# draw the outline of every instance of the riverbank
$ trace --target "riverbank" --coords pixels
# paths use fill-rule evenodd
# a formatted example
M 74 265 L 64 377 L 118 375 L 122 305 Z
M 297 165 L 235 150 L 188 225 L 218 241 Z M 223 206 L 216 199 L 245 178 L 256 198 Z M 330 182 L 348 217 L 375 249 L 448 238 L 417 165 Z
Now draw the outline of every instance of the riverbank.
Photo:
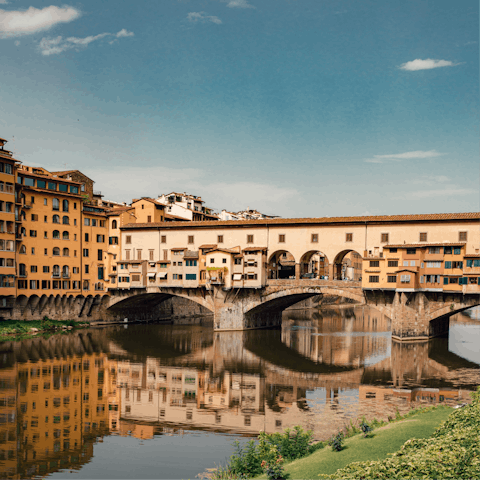
M 472 403 L 459 406 L 455 409 L 445 406 L 434 407 L 407 416 L 408 418 L 376 428 L 366 436 L 356 435 L 348 438 L 343 446 L 336 451 L 329 447 L 318 450 L 309 455 L 286 464 L 282 473 L 282 478 L 293 479 L 331 479 L 353 480 L 360 478 L 367 480 L 379 479 L 428 478 L 480 478 L 480 444 L 478 434 L 480 427 L 480 386 L 472 396 Z M 257 478 L 268 478 L 264 475 Z
M 42 320 L 21 321 L 23 320 L 6 320 L 0 321 L 0 342 L 15 340 L 21 340 L 34 337 L 40 334 L 51 334 L 60 331 L 66 331 L 78 328 L 85 328 L 91 325 L 88 323 L 75 321 L 73 320 L 51 320 L 46 317 Z
M 441 406 L 434 409 L 417 413 L 406 419 L 390 423 L 382 427 L 374 429 L 370 437 L 366 438 L 359 434 L 345 440 L 344 448 L 338 452 L 327 446 L 308 456 L 285 465 L 285 473 L 288 479 L 310 479 L 319 478 L 319 475 L 330 475 L 335 473 L 338 469 L 343 468 L 353 462 L 374 461 L 386 459 L 388 455 L 400 449 L 404 443 L 412 438 L 422 439 L 430 437 L 443 421 L 445 421 L 454 410 L 450 407 Z M 267 478 L 265 475 L 258 478 Z

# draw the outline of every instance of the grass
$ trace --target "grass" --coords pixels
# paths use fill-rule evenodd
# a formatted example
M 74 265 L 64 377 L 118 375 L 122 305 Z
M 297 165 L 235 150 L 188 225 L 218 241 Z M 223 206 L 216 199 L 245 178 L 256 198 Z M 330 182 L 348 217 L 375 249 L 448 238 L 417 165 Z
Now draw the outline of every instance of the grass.
M 38 329 L 38 333 L 45 332 L 52 332 L 65 326 L 76 328 L 84 325 L 84 323 L 71 320 L 52 320 L 45 317 L 44 320 L 34 320 L 30 321 L 18 320 L 6 320 L 0 321 L 0 342 L 29 338 L 33 336 L 31 331 L 32 327 Z
M 345 448 L 339 452 L 332 451 L 331 447 L 326 447 L 315 452 L 311 455 L 285 465 L 285 474 L 288 479 L 318 479 L 323 474 L 333 474 L 339 469 L 352 462 L 371 460 L 381 460 L 387 458 L 388 454 L 395 452 L 408 440 L 412 438 L 425 438 L 430 437 L 441 422 L 445 421 L 454 409 L 442 406 L 435 409 L 413 415 L 407 419 L 392 423 L 386 426 L 375 429 L 369 438 L 363 438 L 363 435 L 356 435 L 345 440 Z M 267 478 L 265 475 L 257 478 Z

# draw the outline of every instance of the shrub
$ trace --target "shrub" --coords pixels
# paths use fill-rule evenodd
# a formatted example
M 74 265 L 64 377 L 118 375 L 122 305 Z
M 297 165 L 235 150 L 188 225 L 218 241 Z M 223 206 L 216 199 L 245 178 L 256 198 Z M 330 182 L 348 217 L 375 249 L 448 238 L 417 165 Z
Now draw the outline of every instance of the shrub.
M 368 434 L 372 431 L 372 429 L 365 419 L 363 419 L 360 425 L 360 427 L 363 433 L 365 438 L 369 435 Z
M 344 448 L 343 444 L 344 440 L 344 436 L 343 432 L 339 432 L 338 434 L 334 435 L 331 439 L 329 443 L 334 451 L 340 451 Z

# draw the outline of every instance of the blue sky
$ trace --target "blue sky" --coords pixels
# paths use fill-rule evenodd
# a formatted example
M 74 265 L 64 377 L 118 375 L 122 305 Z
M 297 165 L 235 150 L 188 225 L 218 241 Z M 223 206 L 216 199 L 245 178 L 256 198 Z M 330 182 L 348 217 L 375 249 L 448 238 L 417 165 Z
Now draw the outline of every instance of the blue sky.
M 95 180 L 107 199 L 129 202 L 132 197 L 157 195 L 175 190 L 201 195 L 208 206 L 236 211 L 248 207 L 287 217 L 479 211 L 479 96 L 478 1 L 442 1 L 244 0 L 70 1 L 66 4 L 50 1 L 0 0 L 1 103 L 0 135 L 23 163 L 52 169 L 80 169 Z

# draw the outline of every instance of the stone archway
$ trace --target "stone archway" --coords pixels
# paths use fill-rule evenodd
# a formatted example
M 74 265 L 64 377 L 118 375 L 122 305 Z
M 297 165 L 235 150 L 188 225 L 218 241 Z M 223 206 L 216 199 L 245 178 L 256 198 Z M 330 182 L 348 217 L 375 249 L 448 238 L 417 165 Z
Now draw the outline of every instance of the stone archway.
M 311 278 L 322 279 L 329 276 L 329 262 L 328 258 L 324 253 L 319 250 L 310 250 L 304 253 L 300 259 L 300 278 Z
M 296 262 L 295 258 L 288 250 L 278 250 L 272 253 L 268 261 L 267 274 L 267 279 L 276 279 L 295 278 L 300 276 L 299 267 Z
M 343 280 L 360 281 L 362 273 L 362 256 L 357 251 L 350 249 L 344 249 L 335 256 L 331 270 L 332 280 Z

